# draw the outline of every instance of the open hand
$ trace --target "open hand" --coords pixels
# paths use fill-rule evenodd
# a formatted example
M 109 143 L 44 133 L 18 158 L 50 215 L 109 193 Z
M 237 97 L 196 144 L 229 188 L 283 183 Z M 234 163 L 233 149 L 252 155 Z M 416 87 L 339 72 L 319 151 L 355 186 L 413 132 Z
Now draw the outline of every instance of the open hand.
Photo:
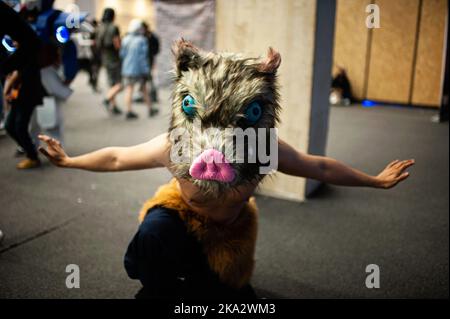
M 63 149 L 60 142 L 55 139 L 50 137 L 46 135 L 39 135 L 38 138 L 47 145 L 47 148 L 39 147 L 39 151 L 49 159 L 54 165 L 62 167 L 67 165 L 69 158 Z
M 377 187 L 387 189 L 391 188 L 395 186 L 409 177 L 409 172 L 405 172 L 405 170 L 415 164 L 414 158 L 409 160 L 396 160 L 387 165 L 387 166 L 380 174 L 376 176 L 377 183 Z

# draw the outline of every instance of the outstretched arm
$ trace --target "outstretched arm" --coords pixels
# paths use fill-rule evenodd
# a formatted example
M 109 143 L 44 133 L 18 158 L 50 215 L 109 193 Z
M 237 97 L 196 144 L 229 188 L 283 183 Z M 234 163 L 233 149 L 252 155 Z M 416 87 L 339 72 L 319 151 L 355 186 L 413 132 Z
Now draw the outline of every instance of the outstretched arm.
M 73 157 L 69 157 L 65 152 L 58 141 L 45 135 L 40 135 L 39 139 L 47 144 L 47 148 L 38 148 L 54 165 L 61 167 L 82 169 L 99 172 L 135 170 L 162 167 L 167 166 L 168 162 L 170 145 L 166 134 L 162 134 L 149 141 L 135 146 L 127 147 L 109 147 L 79 156 Z
M 345 165 L 334 159 L 326 157 L 302 154 L 283 141 L 279 139 L 279 165 L 278 170 L 286 174 L 314 179 L 332 184 L 346 186 L 364 186 L 380 188 L 391 188 L 407 178 L 410 174 L 404 171 L 414 164 L 414 160 L 396 160 L 390 163 L 381 173 L 376 176 L 369 175 Z

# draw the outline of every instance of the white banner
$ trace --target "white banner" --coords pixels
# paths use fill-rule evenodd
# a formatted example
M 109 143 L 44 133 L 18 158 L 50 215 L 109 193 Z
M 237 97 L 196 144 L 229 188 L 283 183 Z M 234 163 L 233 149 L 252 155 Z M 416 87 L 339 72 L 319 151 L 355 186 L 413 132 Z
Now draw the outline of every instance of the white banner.
M 173 57 L 171 51 L 171 47 L 174 41 L 182 37 L 194 43 L 198 47 L 207 51 L 213 50 L 215 45 L 215 0 L 185 0 L 161 1 L 157 0 L 154 2 L 156 14 L 156 32 L 160 41 L 160 52 L 156 59 L 157 74 L 156 75 L 157 85 L 161 87 L 165 87 L 171 84 L 171 76 L 169 72 L 173 67 Z

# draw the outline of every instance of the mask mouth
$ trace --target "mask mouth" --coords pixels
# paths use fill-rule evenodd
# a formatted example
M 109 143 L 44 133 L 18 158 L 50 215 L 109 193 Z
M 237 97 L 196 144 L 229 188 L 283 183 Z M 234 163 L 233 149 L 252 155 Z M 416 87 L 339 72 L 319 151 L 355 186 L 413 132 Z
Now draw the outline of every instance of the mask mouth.
M 217 150 L 213 149 L 209 149 L 202 152 L 193 162 L 189 170 L 189 174 L 195 179 L 202 180 L 210 180 L 227 183 L 232 182 L 235 178 L 235 172 L 231 165 L 226 159 L 223 153 Z

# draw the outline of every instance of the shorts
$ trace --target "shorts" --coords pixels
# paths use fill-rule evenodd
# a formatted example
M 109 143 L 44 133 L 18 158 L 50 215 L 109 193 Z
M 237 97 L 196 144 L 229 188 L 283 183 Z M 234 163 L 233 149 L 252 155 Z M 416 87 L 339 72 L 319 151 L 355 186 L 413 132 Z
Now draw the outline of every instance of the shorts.
M 108 83 L 111 87 L 117 84 L 121 83 L 122 78 L 121 77 L 121 67 L 119 64 L 118 66 L 110 67 L 106 67 L 107 75 L 108 79 Z
M 146 75 L 142 75 L 140 76 L 124 76 L 124 84 L 125 86 L 130 85 L 138 84 L 142 86 L 143 85 L 148 81 L 148 76 Z

